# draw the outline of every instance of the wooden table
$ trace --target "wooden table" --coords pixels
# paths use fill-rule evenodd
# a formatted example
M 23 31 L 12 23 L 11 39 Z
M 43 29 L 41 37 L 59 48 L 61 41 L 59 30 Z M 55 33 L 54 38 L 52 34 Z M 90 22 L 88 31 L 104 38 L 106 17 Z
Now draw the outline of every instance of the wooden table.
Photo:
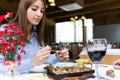
M 99 63 L 104 64 L 112 65 L 113 61 L 118 60 L 116 59 L 120 59 L 120 55 L 105 55 L 101 62 Z M 92 63 L 93 63 L 87 54 L 83 55 L 80 55 L 80 58 L 83 59 L 89 59 L 91 64 Z
M 104 64 L 112 65 L 113 61 L 118 60 L 116 59 L 120 59 L 120 49 L 107 49 L 106 54 L 103 59 L 103 60 L 99 63 Z M 80 53 L 79 57 L 85 59 L 89 59 L 91 63 L 93 63 L 90 59 L 88 55 L 86 50 L 84 50 Z

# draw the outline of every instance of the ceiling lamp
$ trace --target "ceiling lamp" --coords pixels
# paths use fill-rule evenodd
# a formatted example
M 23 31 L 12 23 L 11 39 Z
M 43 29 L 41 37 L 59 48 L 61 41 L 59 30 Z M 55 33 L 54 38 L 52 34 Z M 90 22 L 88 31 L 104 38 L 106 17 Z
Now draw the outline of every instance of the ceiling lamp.
M 48 5 L 52 6 L 55 6 L 56 4 L 55 5 L 55 0 L 49 0 L 47 1 L 51 4 Z
M 81 17 L 82 20 L 86 20 L 86 17 L 84 16 Z
M 71 17 L 70 20 L 72 21 L 76 21 L 78 18 L 78 16 L 73 16 L 75 17 Z
M 48 0 L 48 2 L 55 2 L 55 0 Z
M 76 3 L 74 3 L 70 4 L 61 6 L 58 7 L 66 11 L 70 11 L 77 10 L 82 8 L 82 6 L 81 6 Z
M 51 6 L 56 6 L 55 2 L 51 2 L 50 5 Z
M 65 11 L 72 11 L 80 9 L 82 9 L 84 5 L 84 1 L 82 0 L 57 0 L 55 1 L 57 5 L 58 7 L 59 5 L 59 8 L 63 9 Z

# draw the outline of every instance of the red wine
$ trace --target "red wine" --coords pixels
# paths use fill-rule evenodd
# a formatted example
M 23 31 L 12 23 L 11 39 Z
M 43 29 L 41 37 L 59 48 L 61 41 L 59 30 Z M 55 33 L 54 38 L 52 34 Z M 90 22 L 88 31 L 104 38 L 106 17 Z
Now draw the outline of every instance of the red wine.
M 105 55 L 106 53 L 106 51 L 102 50 L 98 51 L 88 51 L 88 54 L 91 60 L 96 63 L 99 63 Z

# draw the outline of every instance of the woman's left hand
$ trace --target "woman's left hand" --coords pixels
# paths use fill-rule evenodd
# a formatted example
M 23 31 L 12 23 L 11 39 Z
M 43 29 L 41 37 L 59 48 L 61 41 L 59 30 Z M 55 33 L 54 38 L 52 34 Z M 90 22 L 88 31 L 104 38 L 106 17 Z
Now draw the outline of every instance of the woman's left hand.
M 57 57 L 61 60 L 69 60 L 69 53 L 68 49 L 64 49 L 56 52 L 57 53 Z

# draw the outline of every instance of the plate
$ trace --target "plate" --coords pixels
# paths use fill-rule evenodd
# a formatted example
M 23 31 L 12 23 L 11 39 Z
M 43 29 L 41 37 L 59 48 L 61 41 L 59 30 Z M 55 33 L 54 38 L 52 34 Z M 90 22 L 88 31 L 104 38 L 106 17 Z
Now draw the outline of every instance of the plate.
M 100 76 L 109 80 L 119 80 L 120 78 L 119 73 L 120 75 L 120 70 L 116 70 L 112 67 L 114 66 L 107 65 L 103 65 L 103 68 L 102 66 L 98 68 L 99 70 L 98 69 L 99 73 L 99 77 Z M 109 76 L 106 75 L 106 71 L 111 69 L 114 70 L 115 78 L 113 78 Z M 104 66 L 108 66 L 109 67 L 104 67 Z
M 67 67 L 74 66 L 78 66 L 77 63 L 73 62 L 59 62 L 55 64 L 52 66 L 57 67 L 62 67 L 69 66 Z
M 49 64 L 42 64 L 39 66 L 37 66 L 32 69 L 29 70 L 30 73 L 41 73 L 42 72 L 43 73 L 47 71 L 43 68 L 45 67 Z
M 22 74 L 24 75 L 20 76 L 24 78 L 21 80 L 51 80 L 47 77 L 48 76 L 43 74 L 45 73 L 31 73 L 29 74 Z M 16 78 L 16 80 L 17 80 L 17 79 Z

